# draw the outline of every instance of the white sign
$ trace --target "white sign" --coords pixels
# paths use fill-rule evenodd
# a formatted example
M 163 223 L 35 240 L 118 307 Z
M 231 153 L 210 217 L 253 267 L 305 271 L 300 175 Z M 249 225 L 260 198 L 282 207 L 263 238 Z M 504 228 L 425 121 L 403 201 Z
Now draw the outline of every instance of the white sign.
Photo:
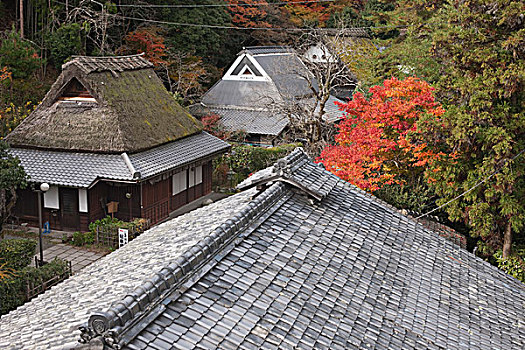
M 118 232 L 119 236 L 119 248 L 120 248 L 128 243 L 128 230 L 119 228 Z

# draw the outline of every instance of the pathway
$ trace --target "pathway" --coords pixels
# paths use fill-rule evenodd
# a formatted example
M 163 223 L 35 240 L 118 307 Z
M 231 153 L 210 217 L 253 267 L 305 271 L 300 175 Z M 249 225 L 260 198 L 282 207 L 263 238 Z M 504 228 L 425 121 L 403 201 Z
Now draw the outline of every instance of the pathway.
M 45 249 L 43 253 L 45 261 L 51 261 L 56 257 L 60 259 L 71 261 L 73 273 L 77 272 L 88 265 L 101 258 L 103 254 L 98 253 L 60 243 Z

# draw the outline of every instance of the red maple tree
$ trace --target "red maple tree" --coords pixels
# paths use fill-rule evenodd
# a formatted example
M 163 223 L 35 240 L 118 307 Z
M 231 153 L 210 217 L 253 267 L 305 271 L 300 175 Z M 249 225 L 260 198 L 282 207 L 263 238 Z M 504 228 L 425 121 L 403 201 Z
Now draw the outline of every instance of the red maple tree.
M 343 179 L 365 190 L 375 191 L 385 184 L 404 184 L 407 173 L 416 171 L 423 172 L 425 165 L 441 156 L 433 151 L 417 137 L 418 123 L 423 123 L 425 118 L 438 118 L 445 112 L 440 104 L 434 100 L 433 88 L 423 81 L 413 77 L 402 80 L 394 78 L 383 81 L 383 85 L 372 87 L 369 91 L 371 96 L 368 100 L 360 93 L 355 94 L 352 101 L 338 106 L 347 113 L 344 120 L 339 124 L 339 133 L 336 137 L 336 145 L 324 149 L 318 160 L 324 164 L 327 169 Z

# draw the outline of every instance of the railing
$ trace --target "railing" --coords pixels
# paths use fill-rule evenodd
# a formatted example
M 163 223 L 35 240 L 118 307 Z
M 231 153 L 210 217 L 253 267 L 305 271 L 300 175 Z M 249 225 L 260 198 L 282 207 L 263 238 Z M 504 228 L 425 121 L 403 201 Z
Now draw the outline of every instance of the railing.
M 68 269 L 63 273 L 59 275 L 55 275 L 48 280 L 43 281 L 40 283 L 36 284 L 33 282 L 28 280 L 26 283 L 26 301 L 30 300 L 34 297 L 46 291 L 46 290 L 70 277 L 72 274 L 72 268 L 71 261 L 67 261 L 68 265 Z M 38 264 L 35 260 L 36 266 Z
M 97 227 L 95 231 L 95 243 L 103 245 L 115 249 L 119 249 L 119 227 L 103 228 Z M 139 236 L 141 234 L 151 226 L 151 219 L 146 219 L 144 223 L 127 229 L 128 231 L 128 242 Z
M 168 217 L 169 215 L 169 198 L 150 206 L 143 209 L 143 217 L 150 220 L 154 224 Z

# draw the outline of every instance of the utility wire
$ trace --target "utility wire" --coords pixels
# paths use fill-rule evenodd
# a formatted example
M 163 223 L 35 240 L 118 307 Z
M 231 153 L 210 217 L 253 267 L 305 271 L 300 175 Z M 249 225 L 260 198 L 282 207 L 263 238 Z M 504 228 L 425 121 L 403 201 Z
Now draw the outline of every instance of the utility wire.
M 272 6 L 289 5 L 311 3 L 319 3 L 334 2 L 337 0 L 304 0 L 300 1 L 280 2 L 273 3 L 263 2 L 254 3 L 250 4 L 246 3 L 219 4 L 181 4 L 175 5 L 163 4 L 165 5 L 146 4 L 142 5 L 138 4 L 122 4 L 116 6 L 120 7 L 128 7 L 151 8 L 195 8 L 218 7 L 222 7 L 239 6 L 243 7 L 260 6 Z
M 219 25 L 199 24 L 193 23 L 173 22 L 140 18 L 126 16 L 115 14 L 114 16 L 125 19 L 160 24 L 187 27 L 196 27 L 218 29 L 248 30 L 258 30 L 281 31 L 297 32 L 313 30 L 318 31 L 330 31 L 337 30 L 337 28 L 294 28 L 272 27 L 249 27 L 227 26 Z M 370 26 L 360 27 L 349 27 L 348 30 L 357 29 L 372 29 L 405 28 L 417 26 L 430 25 L 430 26 L 443 24 L 441 23 L 416 23 L 418 24 L 395 25 Z M 64 2 L 53 0 L 54 3 L 58 3 L 63 5 L 67 5 Z M 336 1 L 334 0 L 315 0 L 321 2 Z M 129 7 L 146 7 L 148 6 L 130 5 Z M 171 5 L 174 6 L 187 6 L 185 5 Z M 125 5 L 116 5 L 122 7 Z M 299 3 L 302 1 L 294 2 L 295 3 Z M 304 1 L 307 2 L 314 2 L 312 1 Z M 164 6 L 170 6 L 169 4 Z
M 495 171 L 485 178 L 477 183 L 472 187 L 471 188 L 452 199 L 440 206 L 430 211 L 415 218 L 417 220 L 434 212 L 440 209 L 453 202 L 467 194 L 479 186 L 487 181 L 502 170 L 504 166 L 508 163 L 513 161 L 519 157 L 519 156 L 525 152 L 525 149 L 521 151 L 515 156 L 511 159 L 510 160 L 506 160 L 504 164 Z
M 231 26 L 213 25 L 190 23 L 173 22 L 157 20 L 145 19 L 141 18 L 118 15 L 120 18 L 139 21 L 160 24 L 179 26 L 199 27 L 208 28 L 223 29 L 246 30 L 259 30 L 282 31 L 307 31 L 311 30 L 318 31 L 333 31 L 338 29 L 336 28 L 294 28 L 272 27 L 245 27 Z M 438 25 L 434 24 L 422 23 L 424 24 L 400 25 L 369 26 L 365 27 L 350 27 L 345 29 L 351 30 L 360 29 L 371 29 L 394 28 L 405 28 L 413 26 L 430 25 Z

